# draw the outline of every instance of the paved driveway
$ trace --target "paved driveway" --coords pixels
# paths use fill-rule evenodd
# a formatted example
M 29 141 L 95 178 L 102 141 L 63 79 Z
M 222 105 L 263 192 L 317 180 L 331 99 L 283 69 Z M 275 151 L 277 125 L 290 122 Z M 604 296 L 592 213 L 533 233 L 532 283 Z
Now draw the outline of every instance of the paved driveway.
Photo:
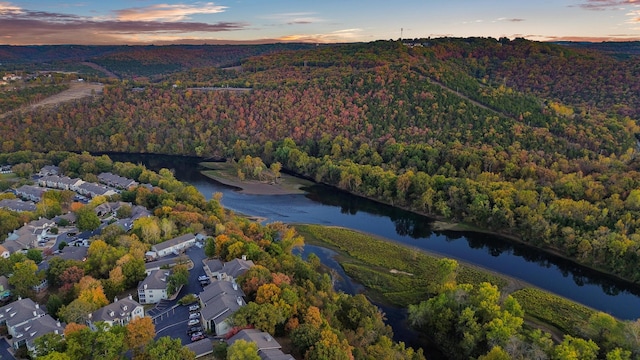
M 12 360 L 16 358 L 8 351 L 11 348 L 5 338 L 0 338 L 0 359 L 5 360 Z
M 190 337 L 187 333 L 189 312 L 187 306 L 178 305 L 177 302 L 184 296 L 191 293 L 197 295 L 203 290 L 198 280 L 198 276 L 204 274 L 202 261 L 205 257 L 203 248 L 199 248 L 194 246 L 186 250 L 186 255 L 190 257 L 195 266 L 190 271 L 188 284 L 183 287 L 177 297 L 172 301 L 165 300 L 158 304 L 155 308 L 148 311 L 147 314 L 153 318 L 156 329 L 156 339 L 165 336 L 169 336 L 172 338 L 180 338 L 183 345 L 191 343 Z

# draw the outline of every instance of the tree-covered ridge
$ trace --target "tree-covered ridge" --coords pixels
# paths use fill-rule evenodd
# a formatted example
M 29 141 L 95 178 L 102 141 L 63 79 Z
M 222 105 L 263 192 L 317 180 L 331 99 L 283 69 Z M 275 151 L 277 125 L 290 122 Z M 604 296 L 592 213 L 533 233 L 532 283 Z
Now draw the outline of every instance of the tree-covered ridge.
M 41 108 L 25 116 L 8 116 L 0 126 L 0 143 L 4 152 L 25 149 L 114 151 L 183 154 L 241 159 L 245 155 L 260 156 L 267 165 L 277 161 L 288 169 L 354 193 L 436 216 L 469 222 L 513 236 L 533 245 L 558 251 L 584 264 L 602 269 L 635 282 L 640 280 L 635 266 L 640 246 L 639 178 L 635 135 L 640 129 L 633 118 L 613 112 L 600 102 L 585 108 L 581 101 L 566 104 L 555 98 L 536 97 L 536 90 L 522 91 L 472 70 L 481 68 L 475 63 L 503 64 L 507 61 L 544 61 L 550 56 L 576 58 L 565 65 L 577 73 L 584 62 L 605 72 L 611 70 L 616 60 L 594 53 L 520 40 L 507 42 L 488 39 L 441 39 L 411 47 L 393 41 L 364 44 L 354 44 L 264 55 L 246 60 L 239 71 L 202 68 L 172 75 L 169 82 L 157 85 L 145 83 L 110 85 L 98 100 L 61 105 L 55 111 Z M 584 81 L 609 81 L 585 70 Z M 225 85 L 252 88 L 248 92 L 213 88 Z M 627 86 L 637 86 L 637 79 Z M 631 60 L 620 64 L 623 69 Z
M 125 78 L 145 76 L 150 77 L 156 77 L 193 68 L 208 67 L 225 67 L 239 65 L 241 61 L 249 57 L 268 53 L 311 48 L 310 44 L 287 44 L 239 45 L 182 45 L 160 46 L 143 46 L 122 48 L 90 60 Z

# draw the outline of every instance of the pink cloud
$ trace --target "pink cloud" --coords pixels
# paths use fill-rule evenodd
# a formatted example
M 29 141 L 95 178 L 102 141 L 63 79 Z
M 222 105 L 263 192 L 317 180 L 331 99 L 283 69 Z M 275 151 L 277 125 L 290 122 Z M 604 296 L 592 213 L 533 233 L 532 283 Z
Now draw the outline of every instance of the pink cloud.
M 171 4 L 157 4 L 146 7 L 125 9 L 116 11 L 117 19 L 123 21 L 180 21 L 188 18 L 189 16 L 199 14 L 213 14 L 223 12 L 227 8 L 224 6 L 218 6 L 213 3 L 208 3 L 201 5 Z
M 640 5 L 640 0 L 586 0 L 586 2 L 579 5 L 578 6 L 585 9 L 592 10 L 604 10 L 614 8 L 618 8 L 622 6 L 629 5 Z

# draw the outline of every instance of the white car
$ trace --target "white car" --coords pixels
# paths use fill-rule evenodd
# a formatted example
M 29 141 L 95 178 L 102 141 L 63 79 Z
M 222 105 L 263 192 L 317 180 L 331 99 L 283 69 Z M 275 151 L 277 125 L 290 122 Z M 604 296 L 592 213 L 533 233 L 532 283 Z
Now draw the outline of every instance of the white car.
M 198 325 L 200 324 L 200 320 L 198 319 L 193 319 L 188 321 L 188 326 L 193 326 Z
M 190 312 L 197 311 L 201 308 L 200 307 L 198 304 L 194 304 L 189 306 L 189 310 Z
M 200 317 L 200 313 L 198 312 L 194 313 L 191 313 L 189 316 L 190 321 L 191 320 L 195 319 L 199 319 Z

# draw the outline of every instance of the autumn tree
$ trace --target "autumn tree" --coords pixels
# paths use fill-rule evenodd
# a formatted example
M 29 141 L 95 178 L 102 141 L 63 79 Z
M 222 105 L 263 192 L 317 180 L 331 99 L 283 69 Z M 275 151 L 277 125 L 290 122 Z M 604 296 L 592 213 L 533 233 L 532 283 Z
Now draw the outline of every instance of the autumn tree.
M 134 358 L 143 353 L 145 348 L 154 338 L 156 334 L 155 327 L 151 318 L 147 316 L 141 318 L 137 318 L 133 320 L 126 325 L 126 337 L 125 342 L 128 349 L 132 350 Z
M 13 275 L 8 280 L 9 284 L 14 287 L 14 293 L 19 296 L 26 297 L 32 296 L 34 292 L 33 287 L 39 284 L 44 278 L 44 273 L 38 275 L 38 268 L 34 261 L 29 259 L 24 260 L 24 261 L 16 263 L 13 268 Z
M 258 349 L 256 343 L 243 340 L 244 339 L 240 339 L 235 341 L 232 345 L 227 348 L 227 360 L 259 360 Z

